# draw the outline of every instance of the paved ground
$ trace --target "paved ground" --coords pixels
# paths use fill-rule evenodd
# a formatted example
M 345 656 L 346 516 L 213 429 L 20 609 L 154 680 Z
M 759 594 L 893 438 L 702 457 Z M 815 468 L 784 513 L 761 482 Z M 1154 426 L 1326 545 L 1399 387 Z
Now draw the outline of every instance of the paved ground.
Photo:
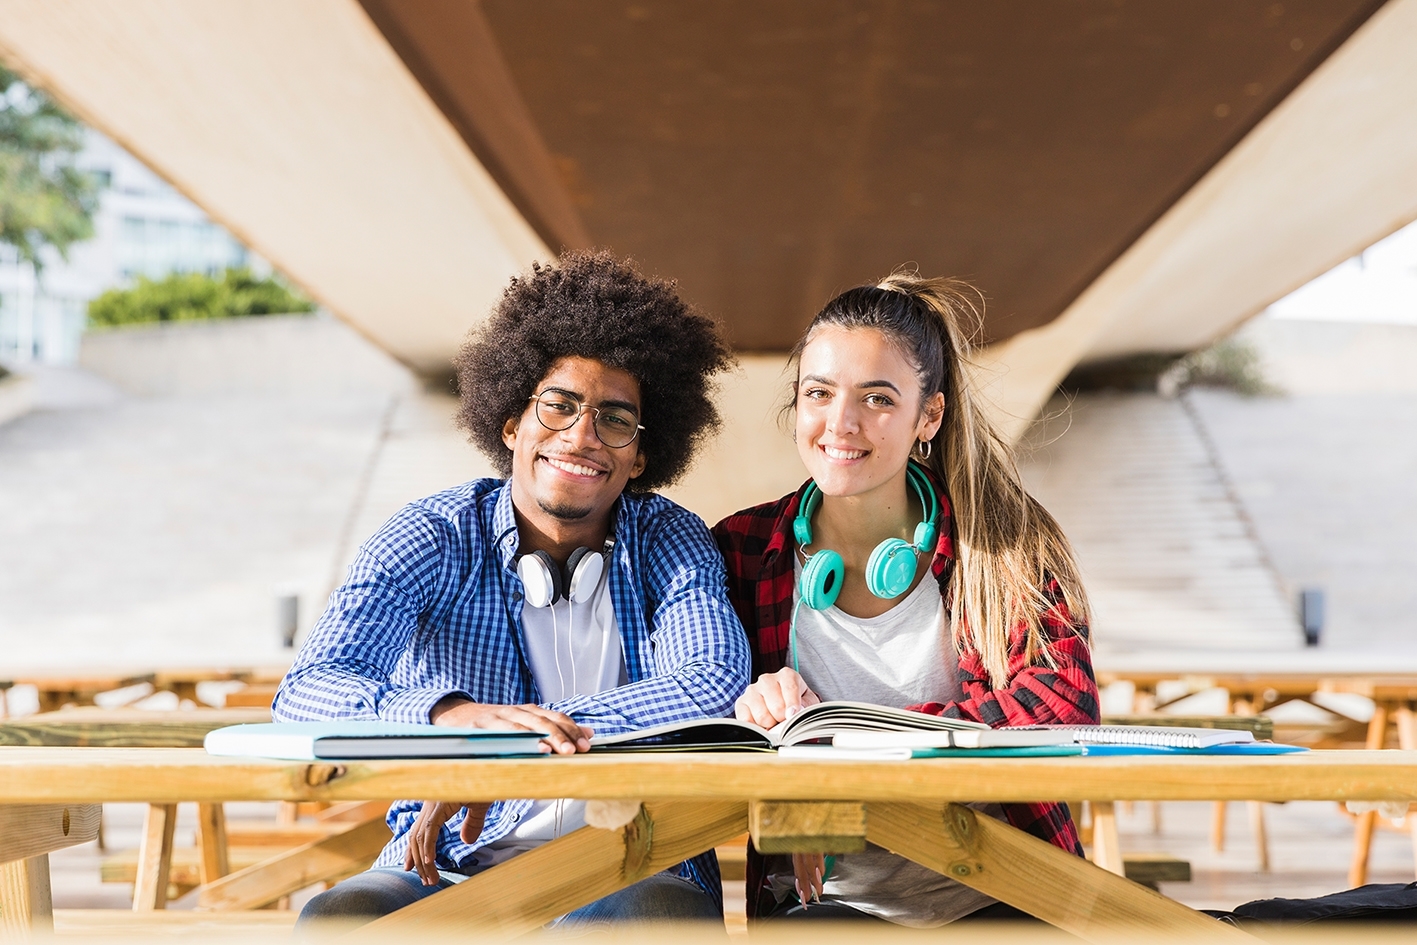
M 1217 445 L 1223 464 L 1253 522 L 1266 551 L 1292 593 L 1307 585 L 1325 590 L 1327 606 L 1324 646 L 1336 649 L 1412 649 L 1417 646 L 1417 430 L 1417 393 L 1294 394 L 1271 398 L 1245 398 L 1217 390 L 1193 393 L 1195 407 Z
M 199 393 L 135 394 L 75 367 L 38 373 L 40 409 L 0 428 L 0 638 L 5 639 L 0 676 L 40 669 L 168 665 L 265 665 L 289 660 L 277 636 L 275 596 L 299 594 L 302 626 L 309 627 L 358 544 L 405 501 L 484 473 L 486 466 L 451 426 L 452 398 L 425 395 L 406 373 L 391 362 L 368 385 L 331 383 L 331 368 L 312 385 L 256 381 L 240 392 L 209 384 Z M 324 328 L 347 346 L 353 333 L 330 322 Z
M 1295 610 L 1301 588 L 1323 589 L 1327 610 L 1322 647 L 1336 652 L 1417 655 L 1417 487 L 1417 350 L 1417 327 L 1343 325 L 1259 320 L 1240 333 L 1259 353 L 1265 375 L 1283 387 L 1279 395 L 1252 397 L 1198 387 L 1173 400 L 1146 393 L 1091 393 L 1054 401 L 1029 439 L 1035 450 L 1023 468 L 1033 490 L 1062 523 L 1078 550 L 1096 608 L 1099 654 L 1165 649 L 1290 650 L 1301 644 Z
M 1093 607 L 1093 626 L 1099 662 L 1112 655 L 1159 648 L 1210 651 L 1216 649 L 1291 650 L 1302 646 L 1302 635 L 1289 600 L 1241 506 L 1235 500 L 1185 402 L 1151 395 L 1100 393 L 1055 399 L 1029 439 L 1035 448 L 1023 468 L 1031 490 L 1060 523 L 1076 549 Z

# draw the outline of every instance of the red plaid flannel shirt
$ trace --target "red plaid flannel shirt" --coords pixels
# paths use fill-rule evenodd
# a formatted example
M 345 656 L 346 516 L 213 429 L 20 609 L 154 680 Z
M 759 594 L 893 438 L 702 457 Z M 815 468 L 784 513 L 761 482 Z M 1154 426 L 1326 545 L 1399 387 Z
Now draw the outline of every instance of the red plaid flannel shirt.
M 1058 606 L 1044 617 L 1043 626 L 1050 642 L 1056 667 L 1024 664 L 1024 627 L 1018 627 L 1009 639 L 1009 684 L 1004 689 L 993 689 L 979 654 L 969 648 L 959 656 L 959 677 L 966 697 L 958 702 L 922 704 L 908 708 L 921 712 L 983 722 L 992 726 L 1039 724 L 1097 724 L 1099 720 L 1097 689 L 1090 661 L 1086 626 L 1071 621 L 1055 584 L 1051 586 Z M 745 628 L 753 650 L 753 679 L 789 665 L 789 637 L 795 590 L 792 526 L 805 486 L 782 499 L 733 514 L 714 526 L 713 533 L 727 564 L 729 597 Z M 1003 804 L 1008 823 L 1061 848 L 1082 856 L 1078 833 L 1066 807 L 1058 803 Z M 948 606 L 948 585 L 954 561 L 949 501 L 932 476 L 941 510 L 940 535 L 931 566 Z M 767 871 L 762 857 L 750 845 L 747 875 L 748 915 L 764 915 L 774 903 L 765 885 Z

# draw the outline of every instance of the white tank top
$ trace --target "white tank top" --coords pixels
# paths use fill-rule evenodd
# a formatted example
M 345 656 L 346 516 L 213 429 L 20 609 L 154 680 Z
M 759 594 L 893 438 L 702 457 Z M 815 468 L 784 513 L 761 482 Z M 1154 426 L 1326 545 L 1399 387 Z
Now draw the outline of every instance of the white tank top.
M 932 574 L 926 574 L 912 591 L 883 614 L 870 618 L 854 617 L 834 606 L 820 612 L 802 605 L 797 611 L 796 650 L 798 669 L 813 692 L 825 700 L 844 699 L 900 708 L 926 702 L 949 702 L 964 698 L 958 675 L 958 655 L 949 639 L 940 587 Z M 920 928 L 940 926 L 995 902 L 991 897 L 872 844 L 863 853 L 837 856 L 824 887 L 824 899 L 840 902 L 864 913 L 902 925 Z M 769 887 L 780 902 L 794 890 L 791 871 L 770 876 Z M 1002 813 L 997 805 L 970 805 L 996 816 Z M 794 593 L 794 607 L 801 601 Z M 800 579 L 800 558 L 796 570 Z

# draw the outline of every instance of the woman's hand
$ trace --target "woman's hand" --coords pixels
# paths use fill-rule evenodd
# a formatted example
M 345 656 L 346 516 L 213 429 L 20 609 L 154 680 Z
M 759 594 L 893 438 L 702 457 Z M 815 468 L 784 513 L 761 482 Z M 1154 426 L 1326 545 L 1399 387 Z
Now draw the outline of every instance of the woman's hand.
M 765 729 L 770 729 L 808 706 L 821 702 L 820 698 L 808 687 L 804 679 L 792 668 L 785 668 L 775 673 L 761 675 L 735 702 L 735 715 L 738 720 L 753 723 Z
M 792 861 L 797 894 L 799 899 L 805 910 L 809 901 L 819 901 L 824 889 L 825 858 L 823 854 L 792 854 Z
M 468 844 L 474 842 L 480 834 L 489 803 L 483 802 L 461 804 L 448 802 L 424 801 L 408 836 L 409 840 L 404 862 L 404 870 L 416 870 L 424 886 L 435 886 L 440 882 L 436 861 L 439 835 L 446 822 L 464 807 L 468 811 L 460 832 L 461 839 Z

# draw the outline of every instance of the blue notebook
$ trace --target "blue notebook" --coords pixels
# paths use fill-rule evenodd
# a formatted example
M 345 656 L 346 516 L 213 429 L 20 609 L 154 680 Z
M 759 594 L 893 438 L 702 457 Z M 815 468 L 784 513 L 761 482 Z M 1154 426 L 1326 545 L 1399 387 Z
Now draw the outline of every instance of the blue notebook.
M 441 727 L 429 724 L 334 720 L 318 722 L 245 724 L 216 729 L 205 736 L 204 747 L 212 755 L 262 757 L 289 760 L 352 760 L 386 758 L 448 758 L 538 755 L 546 733 Z

